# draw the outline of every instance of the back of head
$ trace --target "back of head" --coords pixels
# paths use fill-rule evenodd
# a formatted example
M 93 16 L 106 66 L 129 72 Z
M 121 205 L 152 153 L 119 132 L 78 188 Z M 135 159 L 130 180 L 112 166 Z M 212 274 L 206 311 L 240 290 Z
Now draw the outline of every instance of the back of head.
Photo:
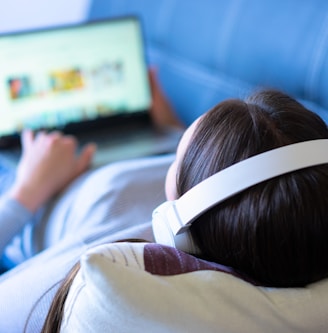
M 302 286 L 328 276 L 328 165 L 319 165 L 283 175 L 256 185 L 212 208 L 197 219 L 190 228 L 192 236 L 206 258 L 232 267 L 263 285 L 281 287 Z M 316 115 L 288 96 L 276 91 L 262 91 L 256 93 L 246 101 L 229 100 L 219 104 L 203 116 L 197 127 L 178 171 L 177 188 L 179 196 L 209 176 L 235 163 L 268 150 L 294 143 L 310 140 L 328 138 L 327 125 Z

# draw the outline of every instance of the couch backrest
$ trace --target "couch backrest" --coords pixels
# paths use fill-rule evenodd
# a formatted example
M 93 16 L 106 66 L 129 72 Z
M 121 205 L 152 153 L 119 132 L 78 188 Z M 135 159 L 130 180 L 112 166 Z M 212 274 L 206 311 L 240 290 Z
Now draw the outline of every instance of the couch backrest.
M 328 97 L 326 93 L 328 85 L 328 2 L 324 0 L 301 1 L 293 0 L 234 0 L 230 1 L 218 0 L 140 0 L 136 1 L 122 0 L 93 0 L 89 13 L 90 19 L 135 13 L 142 18 L 144 24 L 149 60 L 160 68 L 160 78 L 166 91 L 183 121 L 188 124 L 196 117 L 221 100 L 230 97 L 243 97 L 256 87 L 268 87 L 281 89 L 298 99 L 320 115 L 328 122 Z

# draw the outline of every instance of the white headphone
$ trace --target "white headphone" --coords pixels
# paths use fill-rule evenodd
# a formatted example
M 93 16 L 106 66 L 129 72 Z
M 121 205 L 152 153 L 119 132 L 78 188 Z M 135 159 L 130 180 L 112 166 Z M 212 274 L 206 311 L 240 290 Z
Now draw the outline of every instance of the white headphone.
M 155 209 L 153 213 L 152 223 L 154 236 L 157 243 L 172 246 L 187 252 L 195 254 L 199 253 L 199 249 L 196 246 L 188 230 L 193 221 L 203 213 L 215 205 L 252 186 L 275 177 L 281 175 L 297 170 L 317 165 L 328 163 L 328 139 L 319 139 L 293 144 L 268 151 L 237 163 L 215 174 L 198 184 L 183 195 L 177 200 L 165 202 Z

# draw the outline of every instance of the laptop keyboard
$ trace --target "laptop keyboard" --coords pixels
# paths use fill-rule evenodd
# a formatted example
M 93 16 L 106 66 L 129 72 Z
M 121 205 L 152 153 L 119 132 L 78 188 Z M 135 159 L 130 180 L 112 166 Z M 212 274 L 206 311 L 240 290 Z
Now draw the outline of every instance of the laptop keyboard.
M 156 155 L 170 154 L 175 152 L 178 142 L 183 132 L 179 130 L 156 130 L 152 128 L 148 130 L 125 132 L 124 134 L 112 133 L 112 135 L 108 135 L 108 130 L 103 132 L 99 132 L 95 135 L 90 134 L 78 137 L 80 145 L 79 150 L 87 143 L 92 142 L 97 145 L 97 151 L 93 160 L 93 166 L 98 167 L 111 162 L 128 159 Z M 4 160 L 8 167 L 15 167 L 20 159 L 21 151 L 19 148 L 8 149 L 0 150 L 0 154 L 3 162 Z

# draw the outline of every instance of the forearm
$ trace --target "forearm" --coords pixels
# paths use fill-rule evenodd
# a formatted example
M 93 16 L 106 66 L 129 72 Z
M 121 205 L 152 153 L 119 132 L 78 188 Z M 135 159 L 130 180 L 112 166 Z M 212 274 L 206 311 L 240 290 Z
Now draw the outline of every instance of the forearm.
M 1 256 L 5 248 L 13 238 L 16 235 L 22 230 L 27 221 L 31 220 L 33 214 L 17 201 L 7 196 L 0 197 L 0 256 Z

